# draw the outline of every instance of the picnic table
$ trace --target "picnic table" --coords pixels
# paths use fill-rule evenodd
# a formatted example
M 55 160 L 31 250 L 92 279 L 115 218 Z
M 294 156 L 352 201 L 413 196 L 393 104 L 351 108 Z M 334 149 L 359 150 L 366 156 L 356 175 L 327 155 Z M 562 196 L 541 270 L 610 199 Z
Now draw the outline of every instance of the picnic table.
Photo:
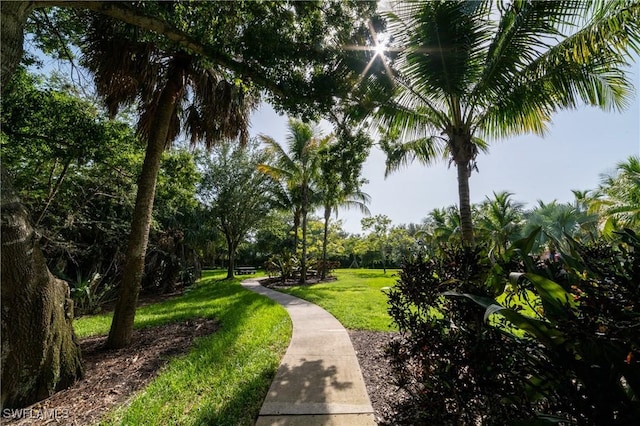
M 256 273 L 256 269 L 255 267 L 247 266 L 239 266 L 234 268 L 235 274 L 239 275 L 250 274 L 254 274 Z

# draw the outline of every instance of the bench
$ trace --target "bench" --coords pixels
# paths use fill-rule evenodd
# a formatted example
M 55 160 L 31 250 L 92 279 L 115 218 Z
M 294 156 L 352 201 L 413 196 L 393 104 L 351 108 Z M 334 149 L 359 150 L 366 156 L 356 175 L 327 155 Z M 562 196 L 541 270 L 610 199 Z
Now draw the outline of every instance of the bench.
M 235 274 L 239 275 L 250 274 L 255 274 L 256 272 L 256 267 L 240 266 L 234 268 Z

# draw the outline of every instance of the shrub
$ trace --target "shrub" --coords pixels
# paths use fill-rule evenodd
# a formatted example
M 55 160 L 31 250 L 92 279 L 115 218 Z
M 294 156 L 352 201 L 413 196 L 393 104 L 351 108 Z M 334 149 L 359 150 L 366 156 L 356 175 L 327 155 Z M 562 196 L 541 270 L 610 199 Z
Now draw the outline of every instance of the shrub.
M 321 275 L 324 268 L 325 276 L 330 276 L 332 272 L 336 269 L 340 268 L 341 264 L 340 261 L 334 261 L 328 260 L 326 261 L 319 260 L 315 261 L 311 261 L 309 264 L 310 269 L 315 270 Z
M 270 257 L 268 261 L 264 263 L 264 268 L 270 276 L 279 276 L 283 283 L 288 279 L 293 278 L 294 273 L 299 266 L 299 261 L 295 255 L 288 251 L 284 251 L 279 255 L 274 255 Z
M 101 311 L 103 305 L 115 299 L 114 286 L 102 281 L 102 277 L 99 273 L 95 273 L 87 280 L 83 279 L 79 274 L 75 282 L 71 281 L 70 293 L 74 302 L 74 315 L 78 316 L 90 314 L 96 314 Z
M 536 344 L 530 340 L 513 339 L 497 328 L 488 327 L 485 323 L 483 309 L 461 298 L 448 298 L 443 296 L 444 292 L 453 290 L 489 298 L 485 284 L 491 267 L 482 250 L 446 247 L 439 258 L 419 259 L 405 265 L 400 272 L 398 282 L 389 292 L 389 312 L 401 333 L 401 337 L 390 345 L 388 353 L 397 383 L 412 396 L 399 408 L 393 424 L 466 424 L 501 423 L 500 419 L 513 418 L 533 418 L 537 406 L 528 397 L 521 378 L 533 374 L 535 370 L 532 365 L 520 362 L 527 351 L 538 349 Z
M 528 255 L 532 238 L 519 241 L 500 258 L 490 262 L 484 249 L 445 248 L 437 258 L 416 260 L 404 266 L 398 282 L 389 292 L 389 312 L 401 331 L 401 338 L 390 346 L 389 353 L 397 383 L 409 391 L 412 398 L 399 408 L 400 418 L 393 423 L 494 424 L 561 422 L 576 424 L 633 424 L 640 416 L 640 255 L 640 239 L 631 231 L 625 230 L 616 241 L 584 244 L 568 239 L 565 245 L 570 248 L 556 261 L 543 261 Z

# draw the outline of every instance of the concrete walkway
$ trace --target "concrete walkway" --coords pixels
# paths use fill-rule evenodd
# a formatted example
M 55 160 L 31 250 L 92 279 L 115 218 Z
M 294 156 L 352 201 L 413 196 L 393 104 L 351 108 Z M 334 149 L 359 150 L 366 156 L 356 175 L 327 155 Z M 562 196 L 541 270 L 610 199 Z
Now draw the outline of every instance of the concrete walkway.
M 272 299 L 283 306 L 289 312 L 293 325 L 293 335 L 289 346 L 283 358 L 260 411 L 256 426 L 276 425 L 289 426 L 299 425 L 310 426 L 314 425 L 331 426 L 371 426 L 376 424 L 373 411 L 355 352 L 347 332 L 341 324 L 329 313 L 316 305 L 295 297 L 266 288 L 260 285 L 257 280 L 247 280 L 242 282 L 243 287 Z

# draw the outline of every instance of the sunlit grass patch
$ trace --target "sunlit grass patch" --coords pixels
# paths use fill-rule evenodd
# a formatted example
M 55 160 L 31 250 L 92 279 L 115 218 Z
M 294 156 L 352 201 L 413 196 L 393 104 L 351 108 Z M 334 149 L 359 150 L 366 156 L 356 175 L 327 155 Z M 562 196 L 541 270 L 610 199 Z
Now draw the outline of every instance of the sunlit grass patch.
M 383 289 L 394 285 L 398 277 L 395 270 L 387 270 L 386 274 L 381 270 L 359 269 L 341 269 L 335 271 L 336 281 L 305 286 L 294 286 L 283 291 L 289 294 L 307 300 L 324 308 L 337 318 L 346 328 L 356 330 L 386 331 L 395 330 L 390 317 L 387 312 L 387 297 Z

